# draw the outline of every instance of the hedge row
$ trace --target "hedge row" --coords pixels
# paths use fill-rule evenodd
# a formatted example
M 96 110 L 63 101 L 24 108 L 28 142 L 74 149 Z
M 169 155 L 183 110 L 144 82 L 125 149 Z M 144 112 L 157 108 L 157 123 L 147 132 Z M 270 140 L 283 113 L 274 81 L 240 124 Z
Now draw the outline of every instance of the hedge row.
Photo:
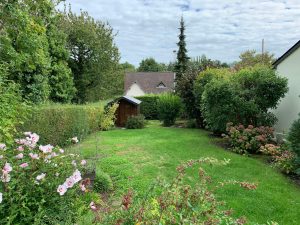
M 114 124 L 114 115 L 116 108 L 115 104 L 105 113 L 104 108 L 102 105 L 91 104 L 93 105 L 53 105 L 36 107 L 33 111 L 32 116 L 25 122 L 23 126 L 19 128 L 22 131 L 30 131 L 39 134 L 41 138 L 40 142 L 43 144 L 50 143 L 54 145 L 64 146 L 68 144 L 70 139 L 71 138 L 76 136 L 80 140 L 87 136 L 90 133 L 100 130 L 105 130 Z
M 144 95 L 146 96 L 143 96 L 135 97 L 143 102 L 141 104 L 140 106 L 140 110 L 142 115 L 143 114 L 145 117 L 145 119 L 156 120 L 158 119 L 157 100 L 158 102 L 159 95 Z

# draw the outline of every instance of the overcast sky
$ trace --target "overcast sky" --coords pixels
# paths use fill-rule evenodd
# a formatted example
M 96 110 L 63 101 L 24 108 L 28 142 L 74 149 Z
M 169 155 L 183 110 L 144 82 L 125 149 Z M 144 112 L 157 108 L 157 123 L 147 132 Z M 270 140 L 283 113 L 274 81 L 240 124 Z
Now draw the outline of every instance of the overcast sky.
M 194 57 L 204 54 L 210 58 L 230 63 L 238 59 L 240 53 L 248 49 L 255 49 L 261 52 L 261 40 L 265 38 L 265 48 L 279 57 L 283 53 L 300 39 L 300 0 L 69 0 L 73 11 L 78 12 L 82 9 L 97 19 L 108 22 L 118 34 L 115 40 L 121 52 L 122 62 L 127 61 L 137 66 L 142 59 L 153 56 L 157 61 L 166 63 L 175 59 L 173 51 L 177 49 L 179 20 L 182 14 L 186 22 L 187 47 L 189 56 Z

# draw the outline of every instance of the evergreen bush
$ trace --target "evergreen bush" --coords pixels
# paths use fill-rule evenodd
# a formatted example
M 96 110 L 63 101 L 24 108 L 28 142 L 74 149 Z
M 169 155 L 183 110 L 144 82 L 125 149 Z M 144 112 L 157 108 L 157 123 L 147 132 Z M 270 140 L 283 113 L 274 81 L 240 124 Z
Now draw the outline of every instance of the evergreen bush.
M 182 104 L 180 99 L 181 98 L 176 95 L 170 93 L 166 93 L 166 94 L 161 95 L 158 100 L 158 111 L 159 119 L 164 122 L 163 123 L 164 126 L 169 126 L 174 125 L 175 122 L 182 108 Z
M 157 120 L 158 118 L 157 103 L 159 96 L 160 95 L 144 95 L 146 96 L 141 96 L 137 97 L 135 97 L 143 102 L 140 105 L 140 111 L 145 117 L 145 119 L 152 120 Z

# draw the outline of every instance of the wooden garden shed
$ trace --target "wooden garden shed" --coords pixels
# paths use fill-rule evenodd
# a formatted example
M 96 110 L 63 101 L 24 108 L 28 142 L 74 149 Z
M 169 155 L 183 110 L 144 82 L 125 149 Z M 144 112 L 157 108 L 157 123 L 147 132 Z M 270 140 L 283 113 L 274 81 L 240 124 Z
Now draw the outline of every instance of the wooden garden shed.
M 118 102 L 119 106 L 116 112 L 116 125 L 120 127 L 124 127 L 126 123 L 128 118 L 131 116 L 135 116 L 139 114 L 140 112 L 140 105 L 141 101 L 135 98 L 128 96 L 124 96 L 115 100 L 115 102 Z

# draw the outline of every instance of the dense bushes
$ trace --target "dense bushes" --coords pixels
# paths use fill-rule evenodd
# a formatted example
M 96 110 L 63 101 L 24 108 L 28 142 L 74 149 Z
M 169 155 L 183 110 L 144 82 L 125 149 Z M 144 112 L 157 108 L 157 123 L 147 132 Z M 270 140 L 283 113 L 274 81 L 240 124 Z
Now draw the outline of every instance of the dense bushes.
M 276 107 L 279 101 L 285 94 L 288 91 L 286 78 L 282 78 L 276 75 L 275 71 L 267 67 L 259 66 L 251 68 L 242 70 L 236 73 L 231 75 L 229 79 L 221 78 L 216 74 L 214 79 L 206 79 L 207 82 L 202 81 L 204 84 L 196 89 L 195 90 L 201 98 L 201 108 L 204 119 L 210 129 L 214 132 L 219 134 L 225 132 L 227 122 L 232 122 L 235 124 L 240 124 L 259 126 L 272 126 L 276 121 L 275 116 L 267 110 Z M 211 74 L 208 78 L 212 76 Z
M 141 129 L 145 127 L 145 119 L 143 115 L 138 115 L 136 116 L 132 116 L 127 119 L 126 126 L 127 129 Z
M 182 107 L 181 101 L 179 97 L 175 95 L 170 93 L 165 93 L 167 94 L 160 95 L 160 96 L 157 102 L 158 106 L 158 112 L 159 118 L 162 122 L 163 121 L 164 126 L 170 126 L 174 124 L 176 119 L 179 114 Z
M 101 130 L 106 130 L 114 124 L 115 111 L 118 106 L 114 105 L 106 112 L 105 112 L 102 105 L 91 104 L 93 105 L 53 105 L 36 107 L 33 112 L 31 117 L 19 129 L 23 131 L 28 130 L 41 134 L 41 143 L 51 143 L 62 146 L 66 145 L 68 140 L 76 135 L 80 139 L 95 131 Z
M 141 96 L 137 97 L 135 97 L 143 102 L 140 105 L 140 111 L 145 117 L 145 119 L 155 120 L 158 119 L 157 103 L 159 96 L 160 95 L 144 95 L 146 96 Z
M 300 118 L 298 118 L 292 125 L 290 131 L 289 130 L 288 141 L 290 142 L 291 148 L 297 155 L 300 159 Z

